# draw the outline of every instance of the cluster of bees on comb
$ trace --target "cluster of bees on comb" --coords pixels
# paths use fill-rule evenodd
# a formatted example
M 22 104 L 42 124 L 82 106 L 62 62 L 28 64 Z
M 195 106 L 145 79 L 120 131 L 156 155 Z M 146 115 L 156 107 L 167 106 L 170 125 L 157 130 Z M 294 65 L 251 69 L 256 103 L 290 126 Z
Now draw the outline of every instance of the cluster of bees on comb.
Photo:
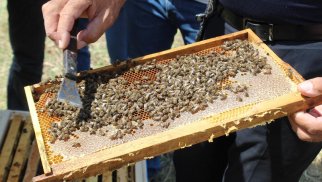
M 52 142 L 58 140 L 68 140 L 76 130 L 109 137 L 112 140 L 121 139 L 128 134 L 134 134 L 139 129 L 143 129 L 144 125 L 144 118 L 138 113 L 144 113 L 158 125 L 164 128 L 168 128 L 172 121 L 179 117 L 185 112 L 196 113 L 207 108 L 209 103 L 219 102 L 227 98 L 227 91 L 234 93 L 238 102 L 242 102 L 244 97 L 249 97 L 248 90 L 249 85 L 239 84 L 223 84 L 224 81 L 234 77 L 238 74 L 244 75 L 249 74 L 256 76 L 258 74 L 271 74 L 272 67 L 267 62 L 267 58 L 260 55 L 257 49 L 247 41 L 241 40 L 234 40 L 224 42 L 217 51 L 212 51 L 204 55 L 192 54 L 179 56 L 165 64 L 155 60 L 129 68 L 126 72 L 135 74 L 142 73 L 153 70 L 156 74 L 141 74 L 140 79 L 133 80 L 129 80 L 119 72 L 112 73 L 90 74 L 83 76 L 82 80 L 78 84 L 78 88 L 82 99 L 83 105 L 82 109 L 57 101 L 55 97 L 46 103 L 44 111 L 50 116 L 58 116 L 63 120 L 52 124 L 48 131 L 52 137 Z M 56 94 L 60 85 L 56 84 L 45 91 Z M 114 130 L 108 130 L 105 126 L 113 126 Z

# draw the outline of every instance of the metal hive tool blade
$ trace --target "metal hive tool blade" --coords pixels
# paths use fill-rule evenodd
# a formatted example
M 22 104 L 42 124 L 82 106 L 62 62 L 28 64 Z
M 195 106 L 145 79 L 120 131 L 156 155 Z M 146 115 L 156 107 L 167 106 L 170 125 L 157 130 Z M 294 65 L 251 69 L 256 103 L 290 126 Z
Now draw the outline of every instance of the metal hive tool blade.
M 76 21 L 71 32 L 71 35 L 69 44 L 67 48 L 63 51 L 64 73 L 65 75 L 60 88 L 57 99 L 59 101 L 66 102 L 72 105 L 77 107 L 82 108 L 82 102 L 79 95 L 76 84 L 77 74 L 77 37 L 76 39 L 77 31 L 77 21 Z
M 60 91 L 59 89 L 57 100 L 61 101 L 62 102 L 66 102 L 72 105 L 77 107 L 82 108 L 82 102 L 76 86 L 76 81 L 69 79 L 65 77 L 62 82 L 61 84 Z

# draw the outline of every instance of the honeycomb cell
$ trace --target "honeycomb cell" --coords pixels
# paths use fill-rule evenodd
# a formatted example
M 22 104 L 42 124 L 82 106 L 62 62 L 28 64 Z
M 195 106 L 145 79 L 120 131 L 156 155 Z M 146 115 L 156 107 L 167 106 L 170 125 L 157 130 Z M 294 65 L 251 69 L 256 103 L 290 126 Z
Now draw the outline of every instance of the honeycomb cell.
M 36 108 L 39 121 L 42 134 L 42 135 L 44 139 L 44 143 L 46 152 L 49 157 L 49 161 L 51 164 L 55 164 L 57 163 L 51 160 L 52 158 L 50 157 L 52 154 L 49 143 L 51 141 L 51 137 L 47 130 L 51 127 L 51 123 L 55 121 L 60 121 L 61 119 L 57 117 L 50 117 L 47 113 L 46 106 L 45 108 L 46 103 L 48 100 L 53 98 L 54 94 L 49 93 L 45 93 L 41 95 L 39 100 L 36 104 Z M 43 112 L 39 112 L 42 108 Z

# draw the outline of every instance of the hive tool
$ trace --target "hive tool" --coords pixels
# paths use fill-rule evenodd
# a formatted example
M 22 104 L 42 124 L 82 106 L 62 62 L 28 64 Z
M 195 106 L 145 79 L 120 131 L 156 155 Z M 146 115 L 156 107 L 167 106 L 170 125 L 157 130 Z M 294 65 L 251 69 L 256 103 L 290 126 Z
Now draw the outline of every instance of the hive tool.
M 71 36 L 70 41 L 68 46 L 63 52 L 64 75 L 64 77 L 61 83 L 60 88 L 58 92 L 57 100 L 62 102 L 66 102 L 72 105 L 77 107 L 82 108 L 82 102 L 76 85 L 77 73 L 77 37 L 76 39 L 77 31 L 77 21 L 75 21 L 73 28 L 71 32 Z

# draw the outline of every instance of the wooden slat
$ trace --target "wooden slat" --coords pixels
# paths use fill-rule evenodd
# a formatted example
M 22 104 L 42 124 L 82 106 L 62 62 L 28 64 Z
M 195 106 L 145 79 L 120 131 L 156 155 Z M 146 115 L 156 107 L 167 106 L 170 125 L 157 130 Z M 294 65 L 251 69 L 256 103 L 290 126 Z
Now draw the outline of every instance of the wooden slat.
M 25 166 L 30 149 L 31 145 L 31 140 L 33 136 L 33 134 L 32 125 L 31 120 L 29 116 L 27 120 L 24 124 L 24 126 L 21 133 L 17 148 L 16 148 L 13 160 L 8 177 L 8 181 L 16 182 L 21 181 L 22 177 L 20 177 L 22 170 Z
M 36 176 L 38 165 L 40 161 L 40 158 L 37 146 L 36 140 L 35 139 L 32 143 L 31 149 L 30 152 L 28 159 L 28 162 L 26 168 L 25 174 L 23 180 L 23 182 L 30 182 L 34 176 Z
M 147 169 L 146 160 L 144 160 L 142 161 L 136 162 L 135 165 L 135 181 L 140 182 L 148 182 L 147 175 Z
M 127 182 L 128 180 L 128 170 L 127 166 L 125 166 L 121 168 L 119 170 L 118 168 L 116 175 L 117 173 L 117 182 Z
M 107 171 L 103 173 L 102 176 L 102 182 L 112 182 L 112 172 L 111 171 Z
M 19 139 L 21 126 L 22 122 L 21 121 L 22 117 L 19 115 L 14 115 L 12 120 L 10 124 L 10 129 L 9 127 L 8 133 L 5 140 L 4 145 L 1 152 L 0 161 L 0 180 L 5 181 L 6 181 L 12 160 L 13 159 L 14 151 L 15 148 Z
M 30 113 L 32 120 L 33 127 L 39 151 L 40 157 L 41 159 L 44 172 L 44 173 L 49 175 L 52 172 L 48 161 L 46 153 L 44 140 L 42 135 L 40 126 L 36 110 L 34 101 L 32 95 L 31 88 L 32 87 L 29 86 L 25 87 L 25 92 L 29 108 Z

